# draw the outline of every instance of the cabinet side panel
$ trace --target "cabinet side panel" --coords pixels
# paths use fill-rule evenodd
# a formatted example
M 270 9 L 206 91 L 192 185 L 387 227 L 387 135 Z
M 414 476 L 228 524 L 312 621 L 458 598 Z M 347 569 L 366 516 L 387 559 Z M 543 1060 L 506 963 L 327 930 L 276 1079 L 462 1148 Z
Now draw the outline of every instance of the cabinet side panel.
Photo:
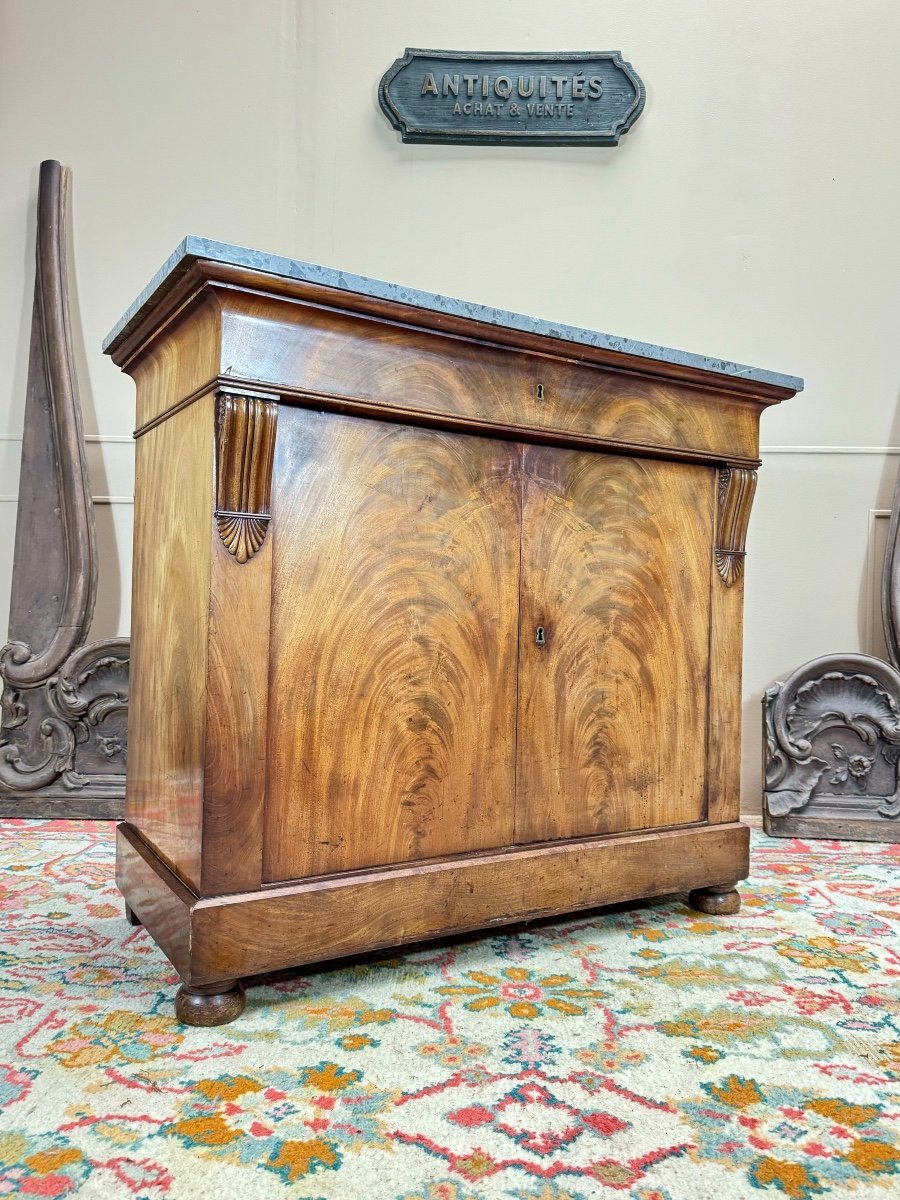
M 136 465 L 129 750 L 126 792 L 126 818 L 184 881 L 197 890 L 199 873 L 210 568 L 210 531 L 213 503 L 213 399 L 209 395 L 148 431 L 136 443 Z
M 507 845 L 513 833 L 514 760 L 519 544 L 519 449 L 511 444 L 281 406 L 276 454 L 272 528 L 273 547 L 268 791 L 266 804 L 265 875 L 268 880 L 288 879 Z
M 516 841 L 527 842 L 682 824 L 705 819 L 707 702 L 714 470 L 700 466 L 528 446 L 525 452 L 525 493 L 523 513 L 521 653 Z
M 756 487 L 755 472 L 721 468 L 716 483 L 716 552 L 712 566 L 711 608 L 708 819 L 712 823 L 736 821 L 740 814 L 741 737 L 742 729 L 742 658 L 744 579 L 744 549 L 749 518 Z

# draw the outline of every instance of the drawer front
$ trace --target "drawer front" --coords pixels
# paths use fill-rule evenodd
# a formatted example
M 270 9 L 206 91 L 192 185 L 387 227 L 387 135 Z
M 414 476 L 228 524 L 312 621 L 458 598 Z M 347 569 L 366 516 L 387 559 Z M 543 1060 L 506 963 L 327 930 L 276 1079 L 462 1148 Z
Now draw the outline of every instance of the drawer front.
M 520 491 L 520 449 L 513 444 L 281 406 L 275 459 L 268 764 L 264 876 L 269 882 L 507 845 L 513 837 Z
M 715 503 L 715 471 L 701 466 L 532 446 L 524 451 L 521 631 L 516 842 L 528 842 L 697 822 L 705 819 L 711 568 Z
M 518 438 L 530 430 L 538 437 L 586 439 L 598 446 L 605 441 L 614 450 L 645 447 L 671 452 L 676 457 L 703 456 L 734 461 L 757 459 L 760 403 L 728 391 L 727 380 L 710 380 L 707 388 L 674 379 L 650 378 L 643 372 L 575 362 L 566 357 L 545 356 L 307 306 L 266 306 L 264 321 L 254 304 L 237 292 L 223 297 L 221 377 L 256 380 L 260 386 L 327 405 L 347 401 L 375 410 L 391 410 L 402 418 L 452 421 L 502 437 Z

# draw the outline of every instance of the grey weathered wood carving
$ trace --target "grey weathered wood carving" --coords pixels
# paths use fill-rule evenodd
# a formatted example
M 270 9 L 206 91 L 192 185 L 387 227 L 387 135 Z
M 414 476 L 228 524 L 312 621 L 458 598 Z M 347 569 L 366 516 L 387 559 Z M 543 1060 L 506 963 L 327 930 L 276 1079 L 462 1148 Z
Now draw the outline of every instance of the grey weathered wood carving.
M 897 635 L 900 630 L 900 480 L 898 476 L 883 576 L 882 615 L 891 663 L 863 654 L 830 655 L 812 660 L 769 689 L 764 697 L 765 757 L 764 828 L 772 835 L 900 841 L 900 678 Z
M 68 175 L 55 160 L 41 163 L 38 202 L 35 290 L 26 399 L 8 641 L 0 652 L 2 707 L 0 714 L 0 815 L 111 817 L 121 815 L 124 805 L 129 639 L 112 639 L 85 644 L 93 615 L 97 581 L 94 524 L 69 321 L 65 241 Z

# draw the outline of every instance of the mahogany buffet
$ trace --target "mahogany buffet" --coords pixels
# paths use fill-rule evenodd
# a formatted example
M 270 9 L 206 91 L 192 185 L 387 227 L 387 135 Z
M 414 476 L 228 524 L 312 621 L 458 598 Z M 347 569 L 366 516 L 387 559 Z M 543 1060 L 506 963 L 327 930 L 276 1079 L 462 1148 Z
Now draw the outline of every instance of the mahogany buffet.
M 242 978 L 508 922 L 685 890 L 702 913 L 734 913 L 740 902 L 734 885 L 748 874 L 748 830 L 739 821 L 743 553 L 758 464 L 759 414 L 803 387 L 798 379 L 532 319 L 197 238 L 186 239 L 106 341 L 107 352 L 136 381 L 137 407 L 131 698 L 126 820 L 118 828 L 117 877 L 131 921 L 143 923 L 182 977 L 175 1007 L 182 1021 L 205 1026 L 233 1020 L 243 1010 Z

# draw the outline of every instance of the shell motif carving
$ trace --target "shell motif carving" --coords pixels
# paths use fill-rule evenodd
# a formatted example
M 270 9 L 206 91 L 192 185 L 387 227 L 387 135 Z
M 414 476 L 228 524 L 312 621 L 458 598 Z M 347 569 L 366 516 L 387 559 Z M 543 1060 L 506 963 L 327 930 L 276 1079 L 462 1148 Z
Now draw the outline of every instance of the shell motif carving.
M 757 486 L 757 472 L 749 469 L 725 467 L 719 472 L 715 558 L 717 571 L 727 587 L 731 587 L 742 578 L 744 570 L 745 546 L 751 508 Z
M 740 580 L 744 571 L 744 553 L 721 551 L 717 549 L 715 557 L 716 565 L 719 574 L 726 586 L 730 587 Z
M 247 562 L 261 547 L 265 538 L 270 518 L 266 515 L 253 516 L 242 513 L 217 513 L 216 517 L 219 534 L 226 549 L 241 564 Z
M 278 403 L 274 398 L 223 392 L 217 398 L 216 451 L 216 523 L 221 540 L 227 551 L 241 564 L 248 562 L 257 552 L 264 542 L 270 518 L 272 479 Z
M 765 807 L 768 820 L 810 808 L 839 809 L 854 819 L 895 818 L 900 815 L 900 675 L 889 665 L 866 655 L 832 656 L 816 659 L 795 671 L 784 683 L 772 686 L 765 696 L 766 769 L 765 774 Z

